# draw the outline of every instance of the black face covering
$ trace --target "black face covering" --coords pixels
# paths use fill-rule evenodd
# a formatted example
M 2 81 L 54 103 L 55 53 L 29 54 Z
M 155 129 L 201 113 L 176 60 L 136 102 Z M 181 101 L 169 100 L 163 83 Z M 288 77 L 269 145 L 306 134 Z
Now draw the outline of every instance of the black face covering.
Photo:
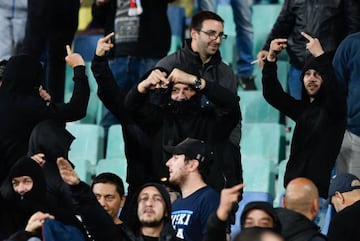
M 46 184 L 42 169 L 38 163 L 28 157 L 21 157 L 16 163 L 10 171 L 9 178 L 8 182 L 12 185 L 12 179 L 16 177 L 27 176 L 31 177 L 33 182 L 33 186 L 31 190 L 21 195 L 22 194 L 16 193 L 12 188 L 13 194 L 11 198 L 18 211 L 23 215 L 24 219 L 28 219 L 31 215 L 38 211 L 47 211 L 46 204 Z

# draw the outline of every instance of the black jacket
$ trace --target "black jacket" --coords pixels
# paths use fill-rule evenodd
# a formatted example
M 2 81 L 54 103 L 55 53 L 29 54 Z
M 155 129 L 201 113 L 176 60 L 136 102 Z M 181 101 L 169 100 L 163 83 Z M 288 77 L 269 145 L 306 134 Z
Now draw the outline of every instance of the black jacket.
M 136 123 L 125 109 L 124 104 L 125 93 L 116 83 L 113 75 L 108 65 L 108 59 L 105 57 L 100 57 L 95 55 L 92 64 L 91 68 L 98 85 L 98 96 L 103 103 L 121 123 L 123 134 L 125 150 L 118 150 L 121 151 L 125 151 L 127 162 L 127 174 L 126 181 L 136 189 L 145 183 L 151 181 L 155 181 L 151 172 L 151 162 L 148 160 L 151 152 L 151 141 L 149 137 L 148 131 L 140 127 Z
M 3 83 L 0 89 L 0 182 L 4 179 L 9 170 L 19 157 L 27 154 L 28 142 L 31 132 L 35 125 L 43 120 L 50 119 L 65 121 L 74 121 L 83 118 L 86 114 L 87 106 L 90 92 L 87 78 L 85 74 L 85 66 L 79 66 L 74 68 L 74 82 L 75 82 L 73 94 L 71 100 L 67 103 L 62 103 L 58 104 L 45 102 L 39 95 L 38 91 L 43 75 L 43 70 L 40 62 L 36 59 L 28 55 L 19 55 L 11 58 L 5 70 L 3 78 Z
M 167 13 L 167 7 L 169 0 L 142 0 L 141 5 L 143 9 L 143 12 L 140 16 L 140 25 L 138 42 L 134 42 L 117 44 L 110 54 L 112 57 L 131 56 L 135 56 L 149 58 L 160 58 L 167 55 L 170 47 L 171 39 L 171 31 Z M 116 7 L 119 1 L 117 0 L 111 0 L 110 2 L 102 6 L 98 6 L 94 3 L 92 7 L 92 12 L 94 20 L 105 28 L 105 34 L 108 34 L 114 31 L 114 26 L 116 11 Z M 129 4 L 129 1 L 123 0 L 124 4 Z
M 285 239 L 287 241 L 326 241 L 327 239 L 320 231 L 319 227 L 312 221 L 303 215 L 294 211 L 284 208 L 277 208 L 276 211 L 281 224 L 281 234 Z
M 329 241 L 352 241 L 359 240 L 360 236 L 360 230 L 358 226 L 360 215 L 360 199 L 358 201 L 338 212 L 331 220 L 327 235 Z
M 292 139 L 290 154 L 285 174 L 284 187 L 293 179 L 297 177 L 306 177 L 313 181 L 319 190 L 319 195 L 324 198 L 327 198 L 328 189 L 330 181 L 330 175 L 341 146 L 346 125 L 346 101 L 333 72 L 331 61 L 331 54 L 324 54 L 313 60 L 318 63 L 318 70 L 323 79 L 323 83 L 318 94 L 313 102 L 310 102 L 309 98 L 303 89 L 303 96 L 301 100 L 297 100 L 284 92 L 277 78 L 277 68 L 276 63 L 265 61 L 265 65 L 262 72 L 263 94 L 266 100 L 275 108 L 295 121 L 296 123 Z
M 284 38 L 288 39 L 288 44 L 286 49 L 290 58 L 290 63 L 299 69 L 301 69 L 310 53 L 305 51 L 305 47 L 308 40 L 299 33 L 302 31 L 307 33 L 311 36 L 320 40 L 326 52 L 334 51 L 340 43 L 348 34 L 360 31 L 360 4 L 358 0 L 285 0 L 281 11 L 267 39 L 263 49 L 268 50 L 272 40 L 276 38 Z
M 159 103 L 149 100 L 155 93 L 151 93 L 143 94 L 139 93 L 136 85 L 127 95 L 125 105 L 129 110 L 140 125 L 154 130 L 152 146 L 152 169 L 157 179 L 168 178 L 168 169 L 165 164 L 171 155 L 163 150 L 163 145 L 176 145 L 188 137 L 204 140 L 207 144 L 214 152 L 213 164 L 211 164 L 209 178 L 206 182 L 217 190 L 221 190 L 226 184 L 227 175 L 225 175 L 228 170 L 223 155 L 224 150 L 230 144 L 229 135 L 239 121 L 240 115 L 240 110 L 237 96 L 218 84 L 207 80 L 205 88 L 190 99 L 186 101 L 172 101 L 168 89 L 163 93 L 157 93 L 162 97 Z M 215 106 L 211 108 L 204 108 L 201 104 L 201 100 L 204 95 Z
M 126 224 L 122 224 L 118 225 L 114 224 L 110 216 L 97 201 L 90 188 L 87 184 L 80 182 L 80 184 L 71 186 L 71 190 L 73 199 L 77 206 L 78 210 L 87 229 L 92 237 L 97 241 L 142 241 L 144 240 L 142 236 L 139 232 L 133 230 Z M 170 220 L 167 221 L 169 222 L 165 222 L 163 229 L 160 235 L 159 241 L 176 241 L 175 233 L 171 225 Z M 171 208 L 166 212 L 171 213 Z M 135 215 L 138 214 L 135 212 L 131 212 Z M 137 203 L 137 194 L 135 199 Z M 137 206 L 131 206 L 134 208 Z

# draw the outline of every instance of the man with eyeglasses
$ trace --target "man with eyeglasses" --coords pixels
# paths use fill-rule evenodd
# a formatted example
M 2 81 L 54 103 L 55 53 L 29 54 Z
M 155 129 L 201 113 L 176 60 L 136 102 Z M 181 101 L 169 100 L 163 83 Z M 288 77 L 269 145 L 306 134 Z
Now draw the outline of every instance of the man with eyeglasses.
M 242 182 L 239 144 L 240 140 L 240 124 L 241 119 L 239 103 L 236 93 L 236 81 L 234 73 L 230 67 L 222 62 L 219 46 L 225 39 L 223 19 L 213 12 L 205 11 L 194 14 L 190 26 L 190 33 L 191 39 L 186 40 L 183 48 L 159 61 L 154 69 L 144 76 L 142 81 L 128 93 L 125 102 L 125 107 L 144 128 L 153 130 L 152 165 L 156 180 L 168 181 L 169 173 L 164 164 L 171 156 L 162 149 L 162 145 L 175 145 L 188 137 L 204 140 L 208 144 L 215 147 L 215 154 L 214 161 L 211 165 L 207 183 L 219 192 L 222 188 Z

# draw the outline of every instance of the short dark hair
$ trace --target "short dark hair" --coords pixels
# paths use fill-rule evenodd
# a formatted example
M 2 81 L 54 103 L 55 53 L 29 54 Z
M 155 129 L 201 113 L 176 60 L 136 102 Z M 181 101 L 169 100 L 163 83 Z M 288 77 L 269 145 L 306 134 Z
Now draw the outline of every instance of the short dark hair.
M 224 20 L 217 14 L 213 12 L 209 11 L 201 11 L 193 16 L 191 20 L 190 27 L 189 26 L 190 31 L 193 29 L 199 31 L 201 30 L 203 22 L 206 20 L 213 20 L 218 21 L 222 23 L 224 23 Z
M 104 172 L 96 176 L 93 180 L 91 187 L 92 190 L 94 186 L 94 185 L 98 183 L 106 183 L 115 185 L 116 189 L 116 190 L 120 196 L 124 196 L 125 192 L 124 191 L 124 185 L 122 179 L 117 175 L 113 173 L 108 172 Z

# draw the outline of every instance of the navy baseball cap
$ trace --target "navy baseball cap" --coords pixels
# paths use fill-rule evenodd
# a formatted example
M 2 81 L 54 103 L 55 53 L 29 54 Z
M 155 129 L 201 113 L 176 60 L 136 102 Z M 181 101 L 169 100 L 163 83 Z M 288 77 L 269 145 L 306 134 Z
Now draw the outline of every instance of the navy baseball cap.
M 360 179 L 356 176 L 352 174 L 348 173 L 344 173 L 342 174 L 336 175 L 331 181 L 330 183 L 328 195 L 328 199 L 330 200 L 333 195 L 337 192 L 343 193 L 352 191 L 358 189 L 360 189 Z

